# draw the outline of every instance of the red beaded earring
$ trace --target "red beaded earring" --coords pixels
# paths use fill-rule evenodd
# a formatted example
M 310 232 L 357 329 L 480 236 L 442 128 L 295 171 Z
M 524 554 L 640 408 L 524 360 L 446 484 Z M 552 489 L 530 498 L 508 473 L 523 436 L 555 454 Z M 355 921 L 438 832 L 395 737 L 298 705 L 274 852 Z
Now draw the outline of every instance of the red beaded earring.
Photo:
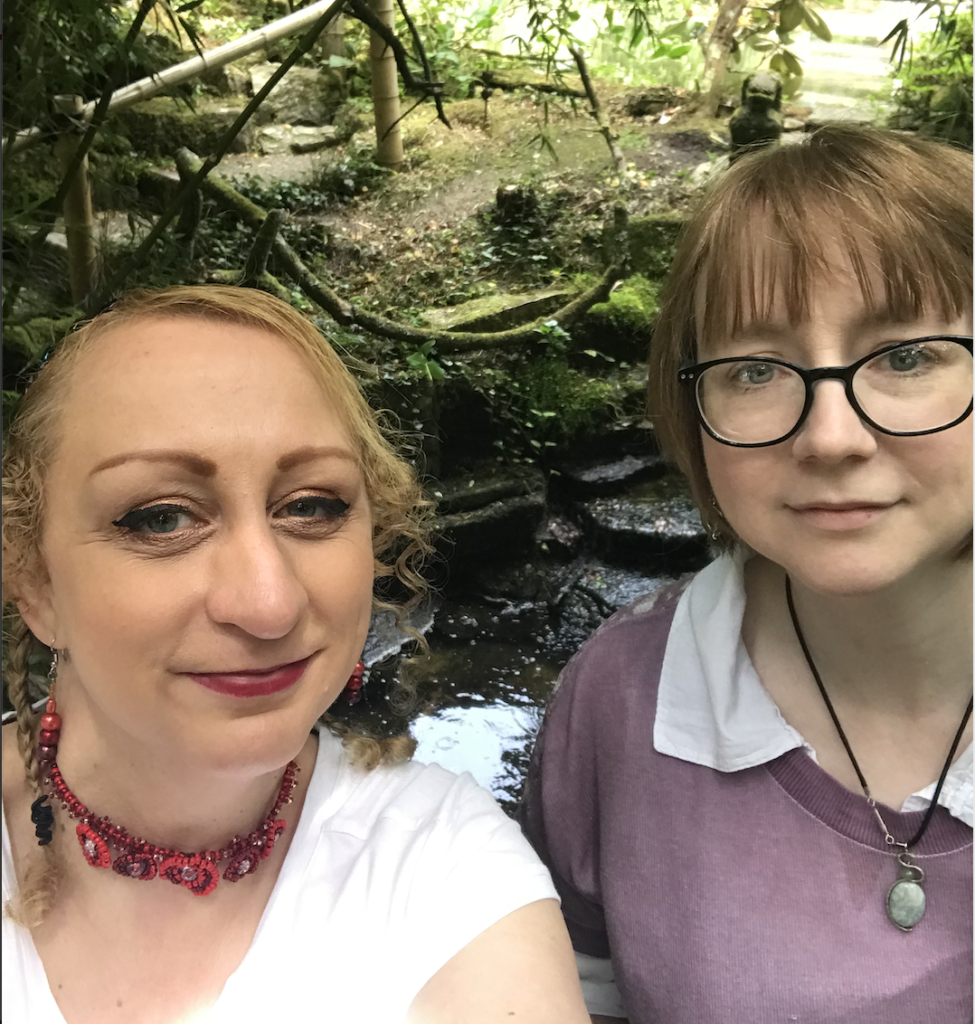
M 49 672 L 49 693 L 45 709 L 45 713 L 41 716 L 37 750 L 37 759 L 42 773 L 46 775 L 56 758 L 62 721 L 56 710 L 55 690 L 58 662 L 58 655 L 57 650 L 53 648 L 51 666 Z
M 345 698 L 347 703 L 351 705 L 356 704 L 362 697 L 363 676 L 365 671 L 365 667 L 364 662 L 360 660 L 357 663 L 342 693 Z

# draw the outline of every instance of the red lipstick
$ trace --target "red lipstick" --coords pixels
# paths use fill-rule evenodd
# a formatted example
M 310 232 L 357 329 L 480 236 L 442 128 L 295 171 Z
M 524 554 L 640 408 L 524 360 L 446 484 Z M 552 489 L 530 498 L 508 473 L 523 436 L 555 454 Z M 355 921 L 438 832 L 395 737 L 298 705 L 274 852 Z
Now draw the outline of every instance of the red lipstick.
M 296 684 L 301 677 L 310 659 L 310 658 L 265 670 L 243 670 L 226 673 L 189 673 L 190 678 L 202 686 L 212 691 L 236 698 L 267 696 L 281 692 Z

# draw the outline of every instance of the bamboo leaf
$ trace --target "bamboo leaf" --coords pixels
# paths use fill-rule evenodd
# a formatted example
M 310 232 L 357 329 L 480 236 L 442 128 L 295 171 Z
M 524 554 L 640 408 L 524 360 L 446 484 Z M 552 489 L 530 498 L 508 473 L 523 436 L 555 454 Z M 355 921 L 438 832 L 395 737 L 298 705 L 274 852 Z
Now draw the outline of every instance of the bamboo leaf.
M 906 19 L 903 19 L 895 25 L 893 29 L 877 45 L 884 45 L 896 36 L 899 37 L 908 31 L 908 24 Z

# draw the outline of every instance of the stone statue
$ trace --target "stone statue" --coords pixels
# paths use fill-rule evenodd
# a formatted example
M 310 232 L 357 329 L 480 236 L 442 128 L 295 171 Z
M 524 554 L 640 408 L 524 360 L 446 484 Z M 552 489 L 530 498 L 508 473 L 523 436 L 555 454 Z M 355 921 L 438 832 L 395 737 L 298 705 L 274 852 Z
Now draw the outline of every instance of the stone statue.
M 742 88 L 742 104 L 729 120 L 732 152 L 730 163 L 745 153 L 779 141 L 783 129 L 781 112 L 782 84 L 777 75 L 767 72 L 760 72 L 745 79 Z

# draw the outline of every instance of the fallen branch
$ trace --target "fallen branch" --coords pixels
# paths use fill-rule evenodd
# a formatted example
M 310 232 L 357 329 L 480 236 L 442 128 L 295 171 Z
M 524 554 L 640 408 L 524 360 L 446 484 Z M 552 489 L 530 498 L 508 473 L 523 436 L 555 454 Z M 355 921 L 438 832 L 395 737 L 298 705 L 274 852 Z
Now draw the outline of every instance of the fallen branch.
M 304 293 L 342 326 L 357 326 L 375 335 L 419 345 L 434 340 L 441 352 L 461 352 L 507 346 L 518 342 L 537 340 L 539 329 L 553 320 L 564 327 L 582 316 L 591 306 L 608 300 L 614 285 L 625 276 L 624 267 L 617 265 L 609 267 L 598 282 L 550 316 L 542 317 L 526 325 L 499 332 L 457 332 L 428 328 L 414 328 L 358 309 L 313 275 L 286 241 L 275 231 L 271 253 Z M 235 190 L 229 182 L 214 174 L 200 182 L 203 191 L 224 207 L 234 211 L 251 227 L 261 229 L 269 217 L 267 212 Z M 176 161 L 181 173 L 198 174 L 203 164 L 190 150 L 183 148 L 176 153 Z
M 576 99 L 587 99 L 587 92 L 544 80 L 538 82 L 508 79 L 504 77 L 504 73 L 491 70 L 484 70 L 476 79 L 482 86 L 507 92 L 511 92 L 521 89 L 529 89 L 539 93 L 561 96 Z
M 246 286 L 267 272 L 267 262 L 272 250 L 275 239 L 286 218 L 285 210 L 273 209 L 268 211 L 266 217 L 257 232 L 254 243 L 245 264 L 241 283 Z

